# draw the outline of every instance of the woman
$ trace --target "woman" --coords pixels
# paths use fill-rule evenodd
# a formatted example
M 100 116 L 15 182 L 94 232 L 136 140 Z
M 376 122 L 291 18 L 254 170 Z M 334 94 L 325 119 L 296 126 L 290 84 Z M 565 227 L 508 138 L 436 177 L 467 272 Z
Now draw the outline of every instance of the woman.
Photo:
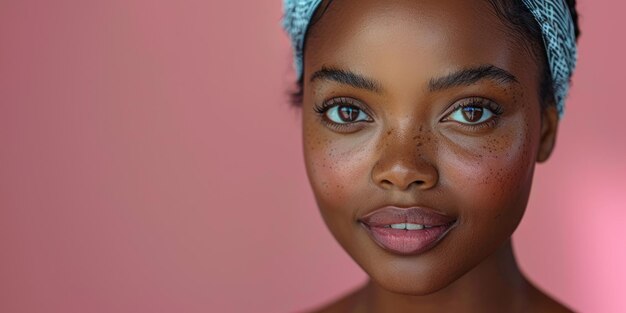
M 319 308 L 317 312 L 570 312 L 567 308 L 537 288 L 520 272 L 512 250 L 511 237 L 523 216 L 529 196 L 535 163 L 547 160 L 553 149 L 570 77 L 576 60 L 577 17 L 574 1 L 469 0 L 357 0 L 309 1 L 285 1 L 286 12 L 284 26 L 292 38 L 299 89 L 293 102 L 302 109 L 304 153 L 308 177 L 324 221 L 340 245 L 371 278 L 366 285 L 341 299 Z

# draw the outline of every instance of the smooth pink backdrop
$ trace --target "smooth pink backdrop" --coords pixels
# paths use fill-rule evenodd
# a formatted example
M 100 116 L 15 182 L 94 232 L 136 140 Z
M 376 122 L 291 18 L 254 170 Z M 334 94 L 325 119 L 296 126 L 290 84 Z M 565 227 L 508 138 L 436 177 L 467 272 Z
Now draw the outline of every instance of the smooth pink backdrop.
M 288 107 L 285 94 L 292 81 L 290 45 L 280 28 L 281 1 L 118 0 L 100 1 L 59 0 L 51 1 L 3 0 L 0 4 L 0 312 L 295 312 L 327 302 L 363 282 L 367 277 L 330 236 L 318 213 L 303 169 L 299 114 Z M 626 107 L 622 98 L 626 49 L 623 37 L 625 1 L 580 0 L 581 32 L 579 64 L 554 153 L 548 163 L 538 166 L 527 214 L 513 239 L 524 272 L 548 292 L 580 312 L 626 312 L 625 288 L 626 277 L 625 210 Z

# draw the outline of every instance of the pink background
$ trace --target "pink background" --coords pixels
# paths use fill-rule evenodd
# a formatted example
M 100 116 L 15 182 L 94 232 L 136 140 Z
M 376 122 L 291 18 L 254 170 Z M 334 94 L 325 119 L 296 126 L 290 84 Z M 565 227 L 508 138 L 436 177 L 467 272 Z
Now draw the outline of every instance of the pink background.
M 0 312 L 294 312 L 327 302 L 363 282 L 367 277 L 331 238 L 318 213 L 304 172 L 298 112 L 288 107 L 285 94 L 293 78 L 288 40 L 280 29 L 281 1 L 214 1 L 64 0 L 52 1 L 3 0 L 0 4 Z M 623 17 L 626 2 L 604 0 L 580 0 L 581 24 L 580 59 L 555 152 L 548 163 L 538 166 L 527 214 L 513 239 L 523 269 L 539 286 L 580 312 L 626 312 L 625 284 L 626 280 L 625 205 L 626 108 L 623 97 L 626 44 L 617 34 L 626 27 Z

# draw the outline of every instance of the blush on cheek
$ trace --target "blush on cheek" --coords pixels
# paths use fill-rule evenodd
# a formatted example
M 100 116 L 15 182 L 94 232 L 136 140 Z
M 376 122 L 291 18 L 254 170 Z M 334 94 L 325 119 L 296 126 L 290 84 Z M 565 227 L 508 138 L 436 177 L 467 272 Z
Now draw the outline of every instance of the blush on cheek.
M 329 143 L 328 145 L 320 145 L 313 149 L 306 150 L 306 161 L 309 174 L 309 178 L 315 195 L 318 200 L 322 200 L 326 203 L 331 204 L 344 203 L 350 200 L 349 196 L 355 194 L 354 190 L 359 184 L 359 179 L 357 178 L 362 170 L 354 163 L 356 158 L 351 158 L 344 154 L 338 154 Z
M 376 160 L 375 146 L 377 142 L 366 136 L 336 136 L 332 135 L 323 136 L 324 131 L 317 131 L 320 141 L 305 142 L 305 156 L 311 184 L 321 213 L 326 216 L 330 214 L 339 214 L 344 222 L 355 220 L 357 214 L 364 207 L 371 205 L 372 190 L 371 179 L 373 165 Z
M 473 145 L 471 149 L 467 147 L 454 149 L 440 154 L 440 164 L 445 164 L 440 168 L 442 176 L 451 189 L 456 191 L 459 203 L 472 203 L 473 212 L 480 211 L 495 216 L 508 213 L 500 210 L 507 208 L 518 208 L 522 211 L 525 206 L 525 201 L 520 201 L 528 196 L 534 165 L 532 158 L 534 151 L 529 143 L 530 136 L 504 136 L 496 138 L 484 138 L 483 144 Z
M 358 151 L 350 151 L 353 153 L 336 153 L 335 149 L 331 147 L 332 141 L 327 144 L 316 149 L 305 150 L 309 178 L 320 213 L 332 234 L 343 247 L 354 239 L 353 233 L 354 227 L 358 227 L 355 216 L 367 201 L 368 194 L 364 192 L 369 181 L 365 175 L 370 172 L 367 169 L 367 163 L 362 161 Z

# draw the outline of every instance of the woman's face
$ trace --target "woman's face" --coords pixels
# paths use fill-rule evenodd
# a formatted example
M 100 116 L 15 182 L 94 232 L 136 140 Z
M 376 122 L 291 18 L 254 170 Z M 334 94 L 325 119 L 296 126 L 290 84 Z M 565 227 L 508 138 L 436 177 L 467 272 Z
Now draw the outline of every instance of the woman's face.
M 411 294 L 427 294 L 443 288 L 475 267 L 508 241 L 523 215 L 529 194 L 535 162 L 546 159 L 552 148 L 556 126 L 555 110 L 541 111 L 539 96 L 539 66 L 528 51 L 494 13 L 487 1 L 415 1 L 335 0 L 308 33 L 305 55 L 303 118 L 304 151 L 307 173 L 323 218 L 338 242 L 377 283 L 392 291 Z M 365 224 L 365 216 L 385 206 L 395 206 L 401 209 L 419 207 L 431 217 L 394 215 L 403 221 L 390 221 L 388 215 Z M 403 228 L 400 224 L 408 221 L 414 229 L 398 230 L 388 227 Z

